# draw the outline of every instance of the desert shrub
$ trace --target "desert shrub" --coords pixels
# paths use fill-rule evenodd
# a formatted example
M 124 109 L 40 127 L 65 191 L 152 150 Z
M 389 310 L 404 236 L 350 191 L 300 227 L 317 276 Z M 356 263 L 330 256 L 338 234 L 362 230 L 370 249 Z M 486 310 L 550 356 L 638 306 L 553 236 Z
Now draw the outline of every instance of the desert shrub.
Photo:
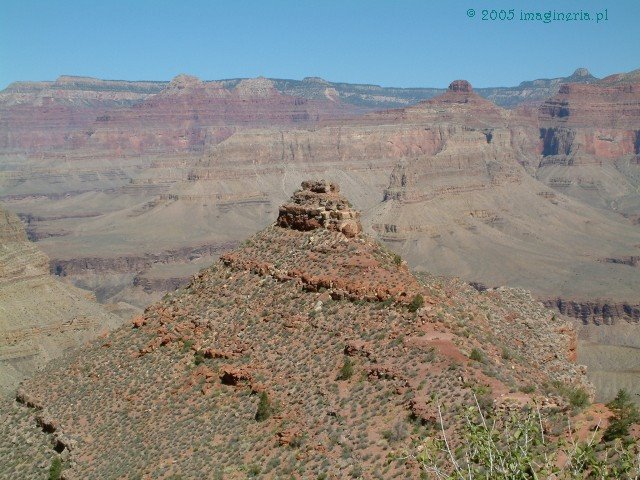
M 247 469 L 248 478 L 249 477 L 256 477 L 260 474 L 261 470 L 260 466 L 256 464 L 251 464 Z
M 260 393 L 260 398 L 257 410 L 255 416 L 255 420 L 259 422 L 266 420 L 272 415 L 272 407 L 271 402 L 267 393 L 264 391 Z
M 535 385 L 531 384 L 527 385 L 520 387 L 520 391 L 524 393 L 530 394 L 534 392 L 536 389 Z
M 400 255 L 396 254 L 393 255 L 393 260 L 394 264 L 400 266 L 402 263 L 402 258 Z
M 354 365 L 352 360 L 348 357 L 346 357 L 338 375 L 336 380 L 349 380 L 353 376 L 354 370 Z
M 631 399 L 629 394 L 624 389 L 620 389 L 614 400 L 607 404 L 614 414 L 610 421 L 609 425 L 605 431 L 603 437 L 604 441 L 611 441 L 629 435 L 629 427 L 634 424 L 640 422 L 640 415 L 637 408 Z
M 576 408 L 581 408 L 586 407 L 589 403 L 589 399 L 588 395 L 585 390 L 580 387 L 576 387 L 564 384 L 557 381 L 552 383 L 561 395 L 565 397 L 569 401 L 570 405 Z
M 181 339 L 182 343 L 181 352 L 184 353 L 188 352 L 190 350 L 194 343 L 194 341 L 189 339 Z
M 415 312 L 419 309 L 424 306 L 424 299 L 422 295 L 420 294 L 416 294 L 411 301 L 408 308 L 410 312 Z
M 409 434 L 408 428 L 406 423 L 402 421 L 398 421 L 393 425 L 392 429 L 383 431 L 382 436 L 389 442 L 395 442 L 400 441 L 405 439 Z
M 197 366 L 203 363 L 204 363 L 205 359 L 203 352 L 199 350 L 200 351 L 195 352 L 194 357 L 194 364 Z
M 572 406 L 580 408 L 587 406 L 589 403 L 589 398 L 587 393 L 581 388 L 574 388 L 569 390 L 568 398 Z
M 481 362 L 485 361 L 484 360 L 484 356 L 480 350 L 476 348 L 473 348 L 470 354 L 469 358 L 474 361 Z
M 383 309 L 383 308 L 387 308 L 394 304 L 395 302 L 395 298 L 392 296 L 390 296 L 390 297 L 383 301 L 378 304 L 378 308 Z
M 52 461 L 49 471 L 49 480 L 58 480 L 61 478 L 62 472 L 62 461 L 60 457 L 56 456 Z

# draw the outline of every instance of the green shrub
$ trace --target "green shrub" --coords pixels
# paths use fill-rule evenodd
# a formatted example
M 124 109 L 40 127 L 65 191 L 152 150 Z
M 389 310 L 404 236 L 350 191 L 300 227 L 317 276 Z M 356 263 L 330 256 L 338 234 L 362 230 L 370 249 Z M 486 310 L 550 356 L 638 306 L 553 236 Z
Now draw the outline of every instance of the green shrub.
M 586 407 L 589 403 L 589 398 L 587 393 L 582 388 L 565 385 L 560 382 L 554 382 L 553 385 L 557 388 L 558 392 L 562 395 L 569 401 L 570 405 L 576 408 L 582 408 Z
M 614 400 L 607 404 L 614 414 L 611 418 L 608 426 L 603 435 L 604 441 L 611 441 L 618 438 L 626 437 L 629 433 L 630 426 L 640 421 L 640 415 L 637 408 L 633 403 L 630 396 L 627 391 L 621 388 Z
M 395 265 L 400 266 L 402 263 L 402 258 L 400 255 L 396 254 L 394 254 L 393 259 L 393 261 Z
M 352 360 L 348 357 L 346 357 L 343 365 L 337 377 L 337 380 L 349 380 L 353 376 L 354 370 L 354 365 Z
M 570 402 L 572 406 L 580 408 L 587 406 L 589 402 L 588 394 L 581 388 L 577 388 L 575 389 L 571 389 L 568 396 Z
M 535 385 L 531 384 L 529 385 L 527 385 L 520 387 L 520 391 L 524 393 L 530 394 L 534 392 L 536 389 Z
M 267 393 L 264 391 L 260 393 L 260 398 L 257 410 L 255 416 L 255 420 L 259 422 L 266 420 L 272 415 L 272 407 L 271 402 Z
M 558 480 L 608 479 L 637 478 L 640 471 L 640 459 L 635 442 L 625 447 L 595 444 L 595 435 L 585 442 L 567 442 L 562 439 L 554 439 L 544 435 L 541 427 L 543 422 L 540 412 L 535 409 L 524 410 L 518 413 L 502 413 L 494 417 L 488 418 L 481 407 L 469 407 L 462 416 L 463 428 L 455 434 L 461 437 L 460 445 L 455 449 L 444 428 L 435 436 L 426 437 L 423 442 L 418 442 L 412 452 L 404 451 L 397 460 L 411 458 L 417 462 L 423 472 L 431 474 L 422 478 L 437 478 L 443 480 L 483 479 L 502 480 L 516 480 L 554 478 Z M 559 434 L 571 437 L 567 429 Z M 564 459 L 562 466 L 557 463 L 558 457 Z
M 424 299 L 422 295 L 420 294 L 416 294 L 413 298 L 409 305 L 409 311 L 411 312 L 415 312 L 419 309 L 424 306 Z
M 191 348 L 193 346 L 194 342 L 193 340 L 185 339 L 181 339 L 182 343 L 181 352 L 184 353 L 188 352 Z
M 58 480 L 61 478 L 62 472 L 62 461 L 59 456 L 58 458 L 57 455 L 53 460 L 49 470 L 49 480 Z
M 203 352 L 199 350 L 200 351 L 195 352 L 194 357 L 194 364 L 197 366 L 203 363 L 204 363 L 205 359 Z
M 382 436 L 389 442 L 397 442 L 405 439 L 409 434 L 406 422 L 401 421 L 397 421 L 394 425 L 391 430 L 386 430 L 382 432 Z
M 473 348 L 470 354 L 469 358 L 474 361 L 480 362 L 484 362 L 484 356 L 482 352 L 476 348 Z

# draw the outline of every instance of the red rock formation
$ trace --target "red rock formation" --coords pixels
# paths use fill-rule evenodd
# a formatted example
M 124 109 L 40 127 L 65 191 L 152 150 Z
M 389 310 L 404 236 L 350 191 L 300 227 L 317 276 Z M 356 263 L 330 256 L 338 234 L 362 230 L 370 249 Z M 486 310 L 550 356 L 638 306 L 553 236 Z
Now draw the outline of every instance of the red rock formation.
M 562 86 L 558 94 L 543 104 L 539 110 L 539 120 L 541 128 L 542 152 L 544 156 L 571 156 L 571 163 L 596 163 L 599 159 L 610 160 L 625 156 L 638 154 L 638 131 L 640 131 L 640 83 L 626 83 L 610 85 L 604 84 L 567 84 Z
M 472 87 L 470 83 L 468 81 L 464 80 L 455 80 L 448 87 L 450 91 L 459 92 L 471 93 L 472 91 Z
M 369 120 L 376 121 L 425 122 L 433 122 L 439 124 L 452 122 L 463 123 L 469 127 L 506 126 L 510 113 L 475 93 L 470 83 L 465 80 L 455 80 L 449 86 L 448 90 L 442 94 L 431 99 L 421 102 L 414 106 L 366 115 Z
M 106 149 L 119 155 L 123 153 L 166 152 L 201 150 L 206 145 L 213 145 L 229 137 L 233 132 L 233 126 L 306 125 L 333 118 L 353 117 L 360 109 L 333 99 L 308 99 L 281 94 L 268 79 L 262 78 L 242 80 L 232 89 L 228 89 L 218 82 L 203 82 L 193 76 L 179 75 L 169 83 L 139 82 L 107 82 L 90 79 L 65 82 L 63 78 L 55 84 L 61 89 L 45 97 L 46 87 L 21 94 L 19 86 L 9 88 L 0 97 L 0 149 L 7 151 L 47 151 L 60 148 L 68 149 L 88 148 L 100 150 Z M 101 97 L 95 93 L 105 89 L 110 93 Z
M 228 385 L 236 386 L 242 382 L 246 382 L 250 383 L 252 379 L 251 373 L 247 368 L 239 367 L 231 365 L 225 365 L 220 368 L 220 378 L 222 383 Z
M 322 228 L 343 233 L 346 237 L 354 237 L 363 230 L 359 220 L 360 212 L 353 210 L 350 206 L 349 202 L 340 195 L 338 186 L 323 180 L 313 182 L 307 181 L 302 183 L 302 189 L 295 192 L 290 202 L 281 206 L 277 222 L 280 227 L 306 231 Z

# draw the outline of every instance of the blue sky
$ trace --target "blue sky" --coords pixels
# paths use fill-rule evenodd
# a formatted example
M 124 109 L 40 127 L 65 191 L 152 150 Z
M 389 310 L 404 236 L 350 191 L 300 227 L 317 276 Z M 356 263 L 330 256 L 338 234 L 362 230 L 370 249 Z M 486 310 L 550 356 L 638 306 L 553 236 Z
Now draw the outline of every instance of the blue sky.
M 328 80 L 398 86 L 445 86 L 453 79 L 466 78 L 475 86 L 510 86 L 523 80 L 568 75 L 578 66 L 588 67 L 596 77 L 640 68 L 640 0 L 483 0 L 367 0 L 200 0 L 169 1 L 165 0 L 1 0 L 0 5 L 0 89 L 15 80 L 52 80 L 62 74 L 82 75 L 113 79 L 168 80 L 180 73 L 189 73 L 204 79 L 263 76 L 300 79 L 306 76 L 320 76 Z M 608 22 L 583 21 L 542 23 L 518 21 L 520 10 L 545 12 L 551 10 L 596 13 L 607 9 Z M 482 9 L 514 9 L 514 21 L 482 21 Z M 470 7 L 477 11 L 472 19 L 466 15 Z

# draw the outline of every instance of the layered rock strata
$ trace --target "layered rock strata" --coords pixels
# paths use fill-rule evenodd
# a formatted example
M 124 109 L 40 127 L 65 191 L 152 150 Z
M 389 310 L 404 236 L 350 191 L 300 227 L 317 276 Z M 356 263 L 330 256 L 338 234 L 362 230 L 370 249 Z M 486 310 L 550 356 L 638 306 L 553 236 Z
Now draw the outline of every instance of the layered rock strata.
M 0 209 L 0 395 L 10 395 L 21 380 L 30 376 L 45 363 L 122 323 L 121 319 L 97 304 L 90 293 L 60 282 L 49 274 L 49 259 L 33 244 L 29 242 L 18 218 L 4 209 Z
M 359 220 L 360 212 L 353 210 L 348 201 L 339 195 L 339 187 L 324 180 L 311 182 L 307 181 L 302 183 L 302 188 L 293 195 L 290 202 L 280 207 L 277 224 L 282 227 L 306 231 L 322 227 L 331 230 L 340 232 L 349 237 L 354 237 L 363 230 Z

